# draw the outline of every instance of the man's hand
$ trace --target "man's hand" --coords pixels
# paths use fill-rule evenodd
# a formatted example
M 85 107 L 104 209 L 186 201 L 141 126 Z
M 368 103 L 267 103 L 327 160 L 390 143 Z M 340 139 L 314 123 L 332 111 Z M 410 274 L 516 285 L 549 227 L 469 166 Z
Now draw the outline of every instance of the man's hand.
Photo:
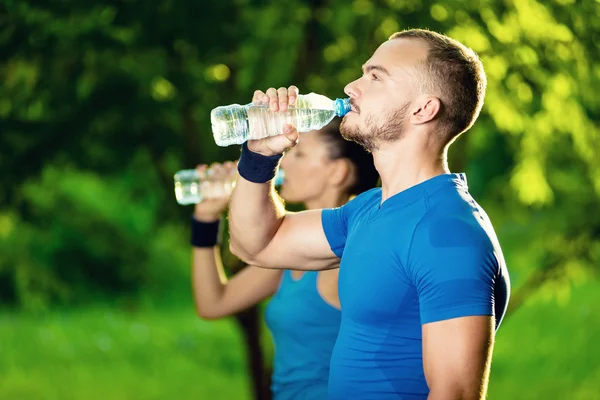
M 284 152 L 297 144 L 299 137 L 296 129 L 293 125 L 287 124 L 282 127 L 281 134 L 261 139 L 248 141 L 248 148 L 253 152 L 267 156 L 282 154 Z M 252 103 L 257 104 L 268 104 L 271 112 L 283 112 L 287 111 L 289 105 L 295 105 L 298 94 L 298 89 L 295 85 L 288 88 L 281 87 L 280 89 L 270 88 L 265 93 L 259 90 L 255 90 Z

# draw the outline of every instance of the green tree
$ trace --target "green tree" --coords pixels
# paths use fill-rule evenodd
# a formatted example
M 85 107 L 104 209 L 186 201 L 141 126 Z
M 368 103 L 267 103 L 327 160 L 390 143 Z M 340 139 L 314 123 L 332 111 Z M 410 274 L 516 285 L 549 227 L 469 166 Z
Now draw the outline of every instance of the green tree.
M 380 43 L 395 31 L 422 26 L 451 35 L 479 53 L 489 76 L 486 103 L 476 126 L 451 146 L 450 167 L 468 173 L 471 190 L 490 215 L 501 240 L 514 287 L 510 312 L 534 293 L 565 297 L 573 284 L 597 274 L 600 263 L 600 135 L 598 130 L 600 78 L 600 2 L 592 0 L 519 1 L 321 0 L 198 2 L 111 0 L 80 2 L 58 1 L 4 0 L 0 6 L 0 44 L 4 56 L 0 61 L 0 184 L 4 189 L 0 194 L 0 295 L 5 302 L 31 309 L 42 309 L 54 303 L 75 304 L 115 296 L 126 301 L 178 292 L 187 284 L 187 209 L 177 206 L 172 195 L 172 173 L 199 164 L 238 158 L 238 147 L 217 148 L 210 133 L 209 111 L 217 105 L 249 102 L 254 89 L 295 84 L 304 92 L 317 92 L 341 98 L 343 86 L 360 75 L 360 68 Z M 258 348 L 257 310 L 244 324 L 253 349 Z M 233 266 L 234 257 L 224 254 Z

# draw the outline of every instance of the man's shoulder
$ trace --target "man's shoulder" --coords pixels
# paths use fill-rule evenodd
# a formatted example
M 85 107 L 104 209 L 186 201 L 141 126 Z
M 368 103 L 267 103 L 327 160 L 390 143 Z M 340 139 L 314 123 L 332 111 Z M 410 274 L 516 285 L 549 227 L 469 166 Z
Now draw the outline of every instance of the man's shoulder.
M 374 188 L 357 195 L 344 206 L 345 207 L 350 210 L 359 210 L 368 207 L 372 206 L 380 202 L 381 198 L 381 188 Z
M 478 247 L 489 248 L 491 244 L 490 238 L 490 233 L 495 234 L 487 231 L 491 226 L 484 212 L 474 202 L 470 205 L 468 201 L 461 201 L 451 200 L 430 209 L 425 214 L 419 223 L 415 228 L 414 237 L 416 241 L 435 247 Z
M 364 201 L 371 200 L 375 198 L 381 198 L 381 193 L 382 189 L 380 187 L 376 187 L 371 189 L 370 189 L 354 197 L 355 198 L 350 201 Z

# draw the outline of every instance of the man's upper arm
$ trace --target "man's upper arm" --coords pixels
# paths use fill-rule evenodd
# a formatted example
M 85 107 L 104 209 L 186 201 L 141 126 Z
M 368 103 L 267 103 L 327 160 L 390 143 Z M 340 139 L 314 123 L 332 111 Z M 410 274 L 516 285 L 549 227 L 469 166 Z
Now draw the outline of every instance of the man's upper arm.
M 423 363 L 426 380 L 430 390 L 430 400 L 440 399 L 461 400 L 482 399 L 486 397 L 494 335 L 494 317 L 482 316 L 472 316 L 451 319 L 422 325 L 423 347 Z
M 426 221 L 419 226 L 415 232 L 407 265 L 418 293 L 423 337 L 423 356 L 426 378 L 434 400 L 438 390 L 442 390 L 442 398 L 455 399 L 479 399 L 481 394 L 485 392 L 495 328 L 494 307 L 494 290 L 499 268 L 493 245 L 483 231 L 470 221 L 457 218 L 443 218 Z
M 310 210 L 301 212 L 286 214 L 278 230 L 268 246 L 253 259 L 252 263 L 263 267 L 310 270 L 320 270 L 336 267 L 339 262 L 339 258 L 332 250 L 324 230 L 322 220 L 322 212 L 328 210 Z

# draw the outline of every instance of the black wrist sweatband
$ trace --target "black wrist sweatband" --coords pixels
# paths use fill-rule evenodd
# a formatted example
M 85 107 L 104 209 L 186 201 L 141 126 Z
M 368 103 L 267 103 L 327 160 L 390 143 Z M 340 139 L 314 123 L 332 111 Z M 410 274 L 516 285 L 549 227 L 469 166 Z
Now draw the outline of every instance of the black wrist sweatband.
M 191 246 L 202 248 L 212 247 L 220 243 L 220 220 L 208 223 L 199 221 L 192 217 L 191 220 Z
M 243 143 L 242 146 L 241 157 L 238 163 L 238 172 L 243 178 L 251 182 L 258 183 L 265 183 L 273 179 L 276 174 L 276 169 L 282 156 L 283 155 L 266 156 L 256 153 L 248 149 L 247 143 Z

